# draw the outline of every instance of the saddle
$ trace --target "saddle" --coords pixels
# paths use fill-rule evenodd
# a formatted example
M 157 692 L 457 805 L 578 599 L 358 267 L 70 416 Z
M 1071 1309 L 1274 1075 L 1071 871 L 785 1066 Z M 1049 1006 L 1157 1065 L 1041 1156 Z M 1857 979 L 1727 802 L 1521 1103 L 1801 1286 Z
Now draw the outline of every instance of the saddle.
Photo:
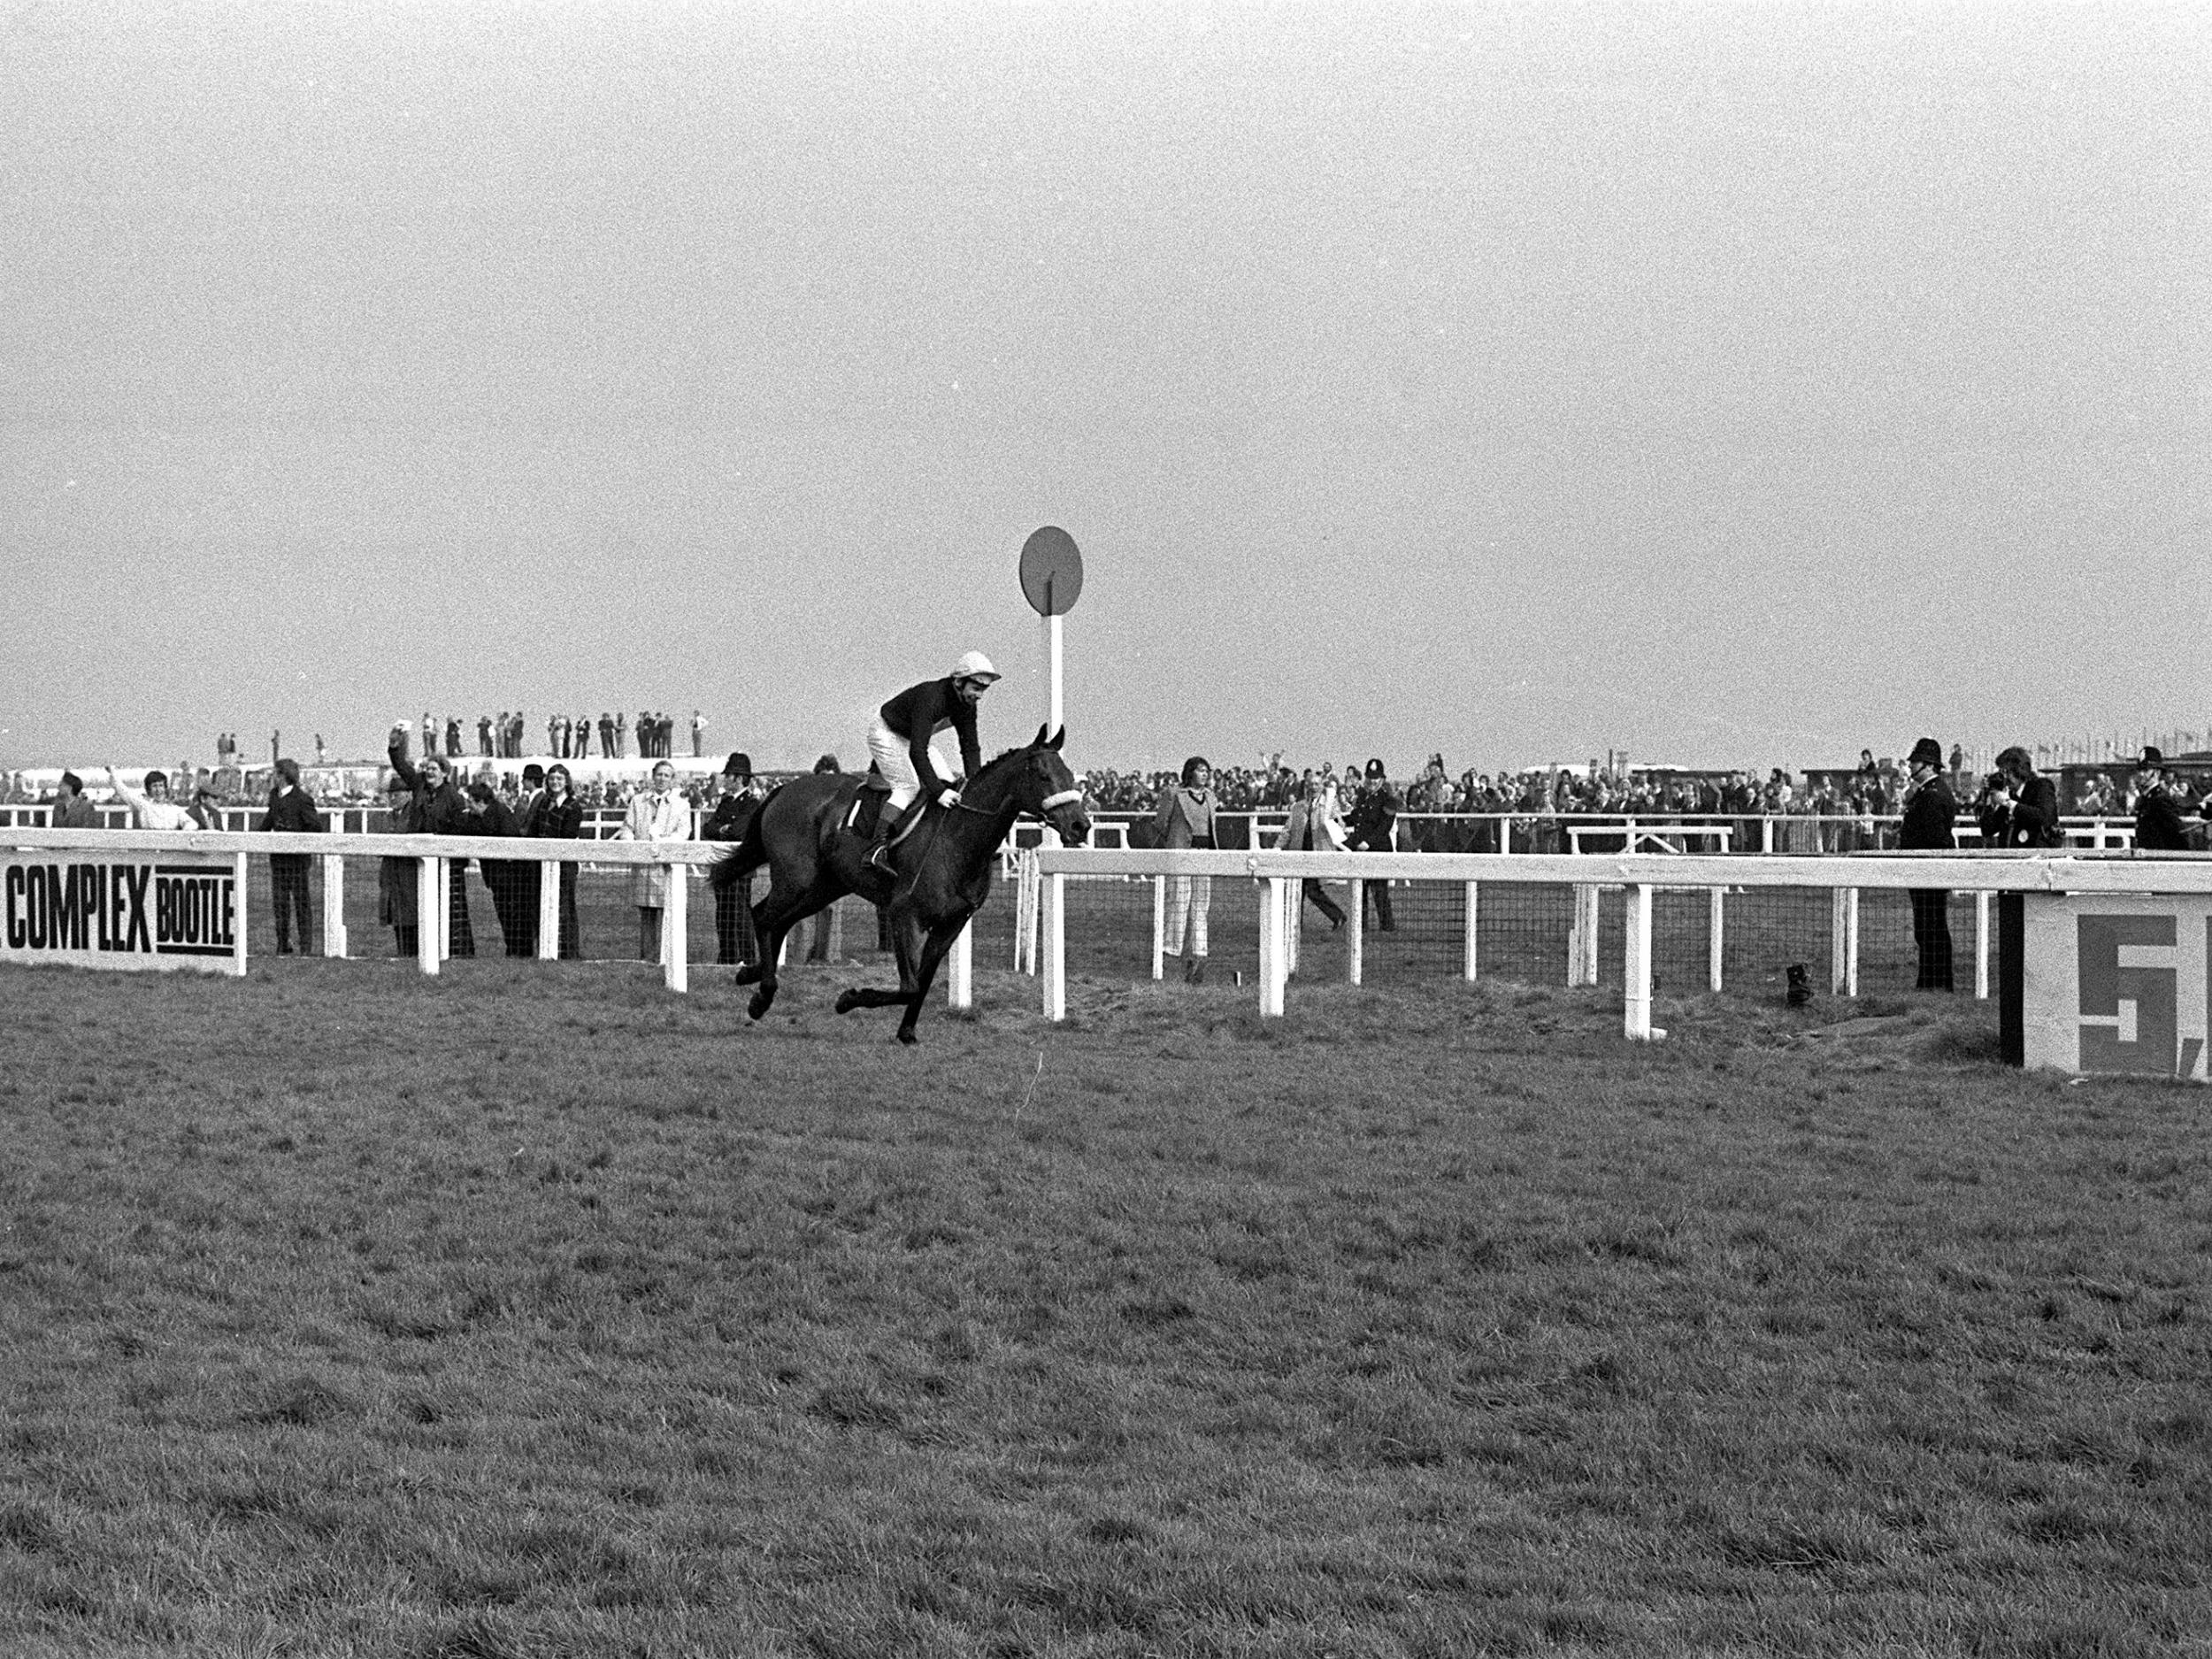
M 878 820 L 892 787 L 872 763 L 845 818 L 844 827 L 865 840 L 872 839 Z

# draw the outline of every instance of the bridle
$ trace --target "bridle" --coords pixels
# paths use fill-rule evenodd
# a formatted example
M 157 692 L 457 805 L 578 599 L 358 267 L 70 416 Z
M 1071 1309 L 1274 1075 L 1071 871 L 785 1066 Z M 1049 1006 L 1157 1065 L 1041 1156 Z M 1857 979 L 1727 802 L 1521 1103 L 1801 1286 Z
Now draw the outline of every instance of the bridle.
M 1041 800 L 1036 810 L 1038 816 L 1042 817 L 1060 807 L 1079 803 L 1083 798 L 1083 792 L 1079 786 L 1058 791 L 1046 796 Z M 995 818 L 1004 804 L 987 808 L 972 805 L 964 796 L 955 802 L 951 810 L 966 812 L 987 818 Z

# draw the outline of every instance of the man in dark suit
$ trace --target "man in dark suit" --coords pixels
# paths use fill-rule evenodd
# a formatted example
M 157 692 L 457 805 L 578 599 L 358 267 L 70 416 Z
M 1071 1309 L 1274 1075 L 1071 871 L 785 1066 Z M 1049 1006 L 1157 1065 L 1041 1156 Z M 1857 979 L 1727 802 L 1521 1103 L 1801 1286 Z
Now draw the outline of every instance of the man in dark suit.
M 2135 765 L 2134 782 L 2137 793 L 2134 846 L 2139 850 L 2187 850 L 2188 844 L 2179 803 L 2167 785 L 2163 756 L 2159 748 L 2146 746 Z
M 1352 849 L 1381 852 L 1394 851 L 1394 825 L 1402 805 L 1380 758 L 1371 758 L 1365 767 L 1363 786 L 1348 819 L 1348 842 Z M 1363 904 L 1371 902 L 1379 931 L 1394 931 L 1395 924 L 1387 880 L 1363 881 Z
M 1907 760 L 1910 780 L 1905 793 L 1898 846 L 1904 850 L 1939 851 L 1955 849 L 1954 823 L 1957 810 L 1955 799 L 1943 777 L 1943 753 L 1935 738 L 1924 737 L 1917 741 Z M 1949 992 L 1953 991 L 1953 946 L 1948 923 L 1948 889 L 1909 889 L 1918 961 L 1916 990 Z
M 310 856 L 301 854 L 271 854 L 269 861 L 278 956 L 293 954 L 292 925 L 296 918 L 301 952 L 304 954 L 311 936 Z M 288 833 L 323 833 L 326 825 L 312 800 L 299 787 L 299 771 L 296 762 L 286 757 L 275 762 L 273 785 L 266 810 L 257 826 L 260 831 Z

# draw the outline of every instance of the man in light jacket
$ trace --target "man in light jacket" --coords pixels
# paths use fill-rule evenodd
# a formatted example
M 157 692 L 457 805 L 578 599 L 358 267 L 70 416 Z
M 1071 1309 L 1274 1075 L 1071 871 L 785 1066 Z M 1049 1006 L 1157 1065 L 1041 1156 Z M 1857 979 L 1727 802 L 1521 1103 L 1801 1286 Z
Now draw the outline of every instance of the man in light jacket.
M 674 768 L 664 760 L 653 766 L 649 786 L 630 800 L 623 824 L 612 839 L 654 841 L 680 841 L 691 839 L 692 813 L 688 803 L 673 787 Z M 640 959 L 658 961 L 662 954 L 662 922 L 671 875 L 682 879 L 683 871 L 649 864 L 636 866 L 633 880 L 634 901 L 641 912 Z

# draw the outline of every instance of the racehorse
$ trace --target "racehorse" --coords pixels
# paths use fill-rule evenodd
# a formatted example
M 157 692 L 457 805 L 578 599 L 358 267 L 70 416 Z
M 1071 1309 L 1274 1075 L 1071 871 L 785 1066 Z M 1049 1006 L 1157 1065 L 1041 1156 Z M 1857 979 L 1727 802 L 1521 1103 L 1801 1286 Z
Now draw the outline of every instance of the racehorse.
M 778 992 L 777 962 L 785 937 L 798 923 L 849 892 L 887 907 L 901 983 L 897 992 L 850 987 L 836 1001 L 840 1014 L 858 1007 L 903 1006 L 898 1041 L 911 1045 L 923 1003 L 944 955 L 989 895 L 993 861 L 1018 815 L 1043 818 L 1070 844 L 1087 841 L 1091 827 L 1079 789 L 1059 752 L 1064 735 L 1041 726 L 1033 742 L 995 757 L 964 785 L 952 808 L 927 802 L 921 820 L 890 852 L 895 877 L 867 864 L 868 837 L 847 826 L 865 780 L 857 773 L 812 773 L 783 784 L 765 799 L 742 839 L 710 872 L 717 890 L 739 883 L 764 863 L 771 872 L 768 891 L 752 910 L 759 959 L 739 969 L 736 982 L 757 984 L 747 1011 L 756 1022 L 768 1011 Z

